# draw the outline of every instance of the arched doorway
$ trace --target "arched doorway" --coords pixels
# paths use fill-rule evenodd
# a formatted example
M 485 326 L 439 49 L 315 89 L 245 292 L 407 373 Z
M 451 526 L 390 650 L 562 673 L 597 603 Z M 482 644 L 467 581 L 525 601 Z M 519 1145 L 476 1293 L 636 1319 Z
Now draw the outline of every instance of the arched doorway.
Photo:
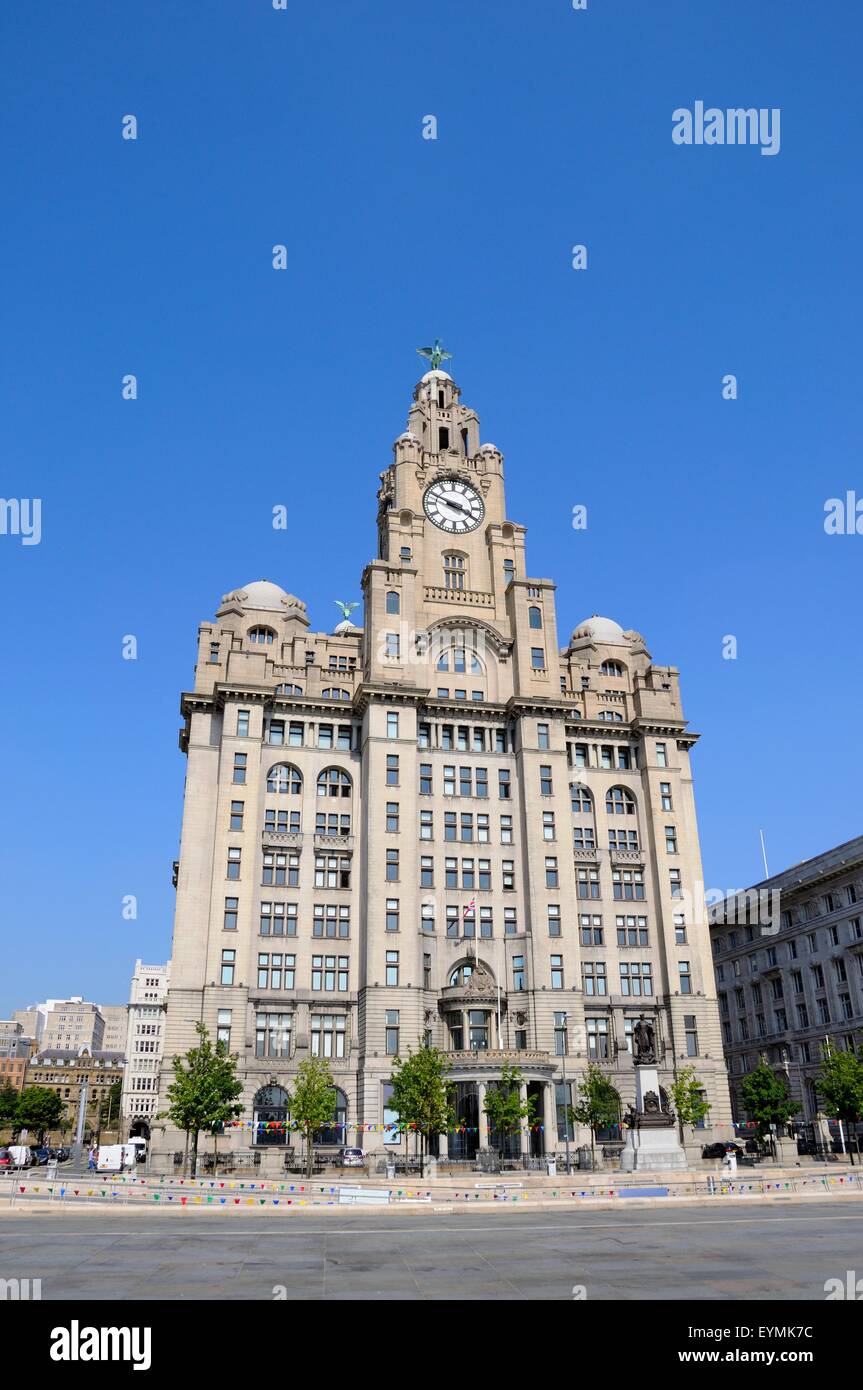
M 450 1157 L 457 1159 L 475 1159 L 478 1147 L 478 1129 L 479 1117 L 477 1084 L 473 1082 L 457 1082 L 453 1088 L 453 1106 L 455 1114 L 455 1128 L 450 1131 L 448 1137 L 448 1152 Z
M 253 1104 L 253 1141 L 255 1145 L 286 1145 L 289 1094 L 285 1089 L 275 1084 L 270 1084 L 260 1089 L 255 1096 Z
M 332 1123 L 315 1132 L 313 1136 L 313 1143 L 320 1145 L 331 1145 L 344 1146 L 347 1142 L 347 1099 L 345 1094 L 340 1088 L 335 1088 L 335 1102 Z
M 129 1134 L 129 1138 L 144 1137 L 149 1143 L 150 1137 L 150 1126 L 147 1120 L 140 1118 L 131 1120 Z

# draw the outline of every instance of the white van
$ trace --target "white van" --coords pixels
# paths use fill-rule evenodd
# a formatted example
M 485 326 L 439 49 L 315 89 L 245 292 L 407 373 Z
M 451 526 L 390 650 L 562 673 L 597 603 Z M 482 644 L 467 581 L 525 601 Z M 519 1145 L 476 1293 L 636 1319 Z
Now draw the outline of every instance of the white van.
M 9 1145 L 8 1150 L 11 1160 L 12 1166 L 18 1169 L 30 1167 L 34 1161 L 30 1145 Z
M 133 1143 L 129 1142 L 124 1144 L 120 1144 L 100 1146 L 98 1150 L 97 1167 L 97 1172 L 116 1172 L 133 1171 L 137 1161 L 137 1151 Z

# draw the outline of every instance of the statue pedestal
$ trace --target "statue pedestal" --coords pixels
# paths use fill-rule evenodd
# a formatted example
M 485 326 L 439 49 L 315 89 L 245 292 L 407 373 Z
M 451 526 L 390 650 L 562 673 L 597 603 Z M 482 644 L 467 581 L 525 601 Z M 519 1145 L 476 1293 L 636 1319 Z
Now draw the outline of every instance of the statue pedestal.
M 625 1144 L 620 1160 L 620 1172 L 641 1172 L 682 1169 L 687 1167 L 686 1155 L 678 1136 L 676 1123 L 672 1115 L 658 1108 L 660 1093 L 657 1069 L 650 1065 L 636 1065 L 636 1091 L 635 1124 L 626 1131 Z

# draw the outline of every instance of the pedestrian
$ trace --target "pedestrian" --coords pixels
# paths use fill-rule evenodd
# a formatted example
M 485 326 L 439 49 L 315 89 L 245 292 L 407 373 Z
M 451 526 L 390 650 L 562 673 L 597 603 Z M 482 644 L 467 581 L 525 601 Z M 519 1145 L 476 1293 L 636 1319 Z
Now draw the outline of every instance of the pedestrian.
M 95 1172 L 97 1164 L 97 1158 L 98 1152 L 92 1144 L 88 1152 L 88 1171 Z

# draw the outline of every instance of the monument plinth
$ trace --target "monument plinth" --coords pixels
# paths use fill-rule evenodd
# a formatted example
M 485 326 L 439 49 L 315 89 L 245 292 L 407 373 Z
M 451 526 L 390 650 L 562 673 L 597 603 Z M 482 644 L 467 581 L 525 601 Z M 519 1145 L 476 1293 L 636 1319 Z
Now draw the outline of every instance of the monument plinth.
M 621 1153 L 620 1170 L 624 1172 L 640 1172 L 687 1168 L 686 1155 L 678 1137 L 674 1114 L 669 1108 L 663 1109 L 656 1060 L 654 1026 L 641 1015 L 633 1030 L 633 1040 L 636 1068 L 636 1103 L 630 1114 L 630 1121 L 625 1138 L 625 1147 Z

